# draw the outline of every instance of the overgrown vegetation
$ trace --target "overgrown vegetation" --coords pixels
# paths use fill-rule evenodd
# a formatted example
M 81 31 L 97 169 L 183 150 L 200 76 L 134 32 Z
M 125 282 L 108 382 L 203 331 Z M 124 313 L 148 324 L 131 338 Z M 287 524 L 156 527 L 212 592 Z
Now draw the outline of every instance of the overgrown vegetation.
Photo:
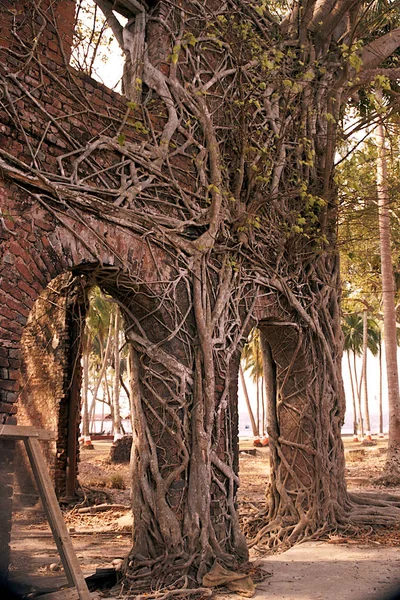
M 243 344 L 251 327 L 258 321 L 262 350 L 271 384 L 268 412 L 272 473 L 266 509 L 247 521 L 246 532 L 251 545 L 273 547 L 315 537 L 355 522 L 389 523 L 398 518 L 398 509 L 388 501 L 377 509 L 373 499 L 349 497 L 344 483 L 344 456 L 340 433 L 345 409 L 340 368 L 342 347 L 339 306 L 340 289 L 337 244 L 338 199 L 333 166 L 338 132 L 347 98 L 369 82 L 400 44 L 398 29 L 389 40 L 366 21 L 373 5 L 345 0 L 335 12 L 329 2 L 292 3 L 288 10 L 269 1 L 183 2 L 178 6 L 163 0 L 150 10 L 139 4 L 124 28 L 114 16 L 111 1 L 97 0 L 126 56 L 124 90 L 128 97 L 125 116 L 103 115 L 108 126 L 86 142 L 60 129 L 67 148 L 58 158 L 60 172 L 45 170 L 36 155 L 37 138 L 32 139 L 30 160 L 17 160 L 0 149 L 2 170 L 23 184 L 32 198 L 62 223 L 66 216 L 79 227 L 70 227 L 79 240 L 79 228 L 89 228 L 96 243 L 105 245 L 121 269 L 103 269 L 101 287 L 114 290 L 124 312 L 126 337 L 131 346 L 134 423 L 133 485 L 134 543 L 125 574 L 129 586 L 136 590 L 173 585 L 187 588 L 200 583 L 215 561 L 230 567 L 247 560 L 247 545 L 236 514 L 235 495 L 239 483 L 235 459 L 237 429 L 234 385 Z M 17 94 L 51 123 L 55 120 L 20 80 L 34 66 L 48 73 L 49 67 L 38 52 L 34 30 L 27 51 L 20 49 L 17 68 L 3 67 L 2 84 L 5 102 L 20 135 L 30 136 L 15 116 Z M 156 277 L 145 280 L 137 265 L 120 265 L 112 241 L 100 240 L 91 216 L 146 239 Z M 32 16 L 44 12 L 32 2 Z M 387 3 L 385 11 L 395 10 L 395 4 Z M 49 69 L 53 86 L 60 85 Z M 91 250 L 96 261 L 96 245 Z

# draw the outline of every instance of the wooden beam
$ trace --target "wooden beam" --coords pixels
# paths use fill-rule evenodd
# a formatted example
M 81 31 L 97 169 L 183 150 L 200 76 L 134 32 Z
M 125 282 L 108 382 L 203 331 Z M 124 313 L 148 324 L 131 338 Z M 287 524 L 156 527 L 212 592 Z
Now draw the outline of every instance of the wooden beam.
M 56 440 L 56 433 L 52 432 L 42 429 L 37 429 L 33 427 L 29 426 L 9 425 L 0 425 L 0 437 L 11 439 L 23 439 L 34 438 L 42 440 Z
M 79 600 L 78 591 L 74 588 L 69 588 L 61 590 L 40 595 L 40 600 Z
M 113 10 L 121 14 L 129 19 L 138 14 L 145 11 L 148 8 L 145 2 L 140 2 L 137 0 L 116 0 L 113 6 Z

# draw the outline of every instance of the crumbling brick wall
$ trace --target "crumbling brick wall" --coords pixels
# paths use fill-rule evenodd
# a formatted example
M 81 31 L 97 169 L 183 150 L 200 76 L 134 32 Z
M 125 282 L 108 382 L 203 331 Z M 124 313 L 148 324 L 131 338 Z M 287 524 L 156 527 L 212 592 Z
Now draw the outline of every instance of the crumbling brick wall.
M 116 226 L 106 225 L 93 215 L 82 225 L 68 215 L 59 218 L 42 207 L 39 196 L 22 190 L 0 172 L 0 283 L 0 418 L 3 423 L 14 424 L 17 402 L 19 423 L 45 427 L 58 432 L 57 452 L 48 452 L 48 458 L 60 475 L 65 473 L 66 413 L 59 410 L 65 395 L 65 374 L 67 370 L 68 343 L 64 309 L 69 299 L 64 295 L 59 309 L 48 313 L 48 320 L 37 328 L 34 324 L 53 292 L 46 288 L 58 278 L 83 264 L 131 265 L 139 271 L 143 263 L 152 263 L 144 243 Z M 2 2 L 0 9 L 0 72 L 12 96 L 21 98 L 17 116 L 2 106 L 0 110 L 0 146 L 8 157 L 14 157 L 16 169 L 19 161 L 32 162 L 31 149 L 36 148 L 36 161 L 32 168 L 59 172 L 58 157 L 74 148 L 72 138 L 86 142 L 110 126 L 110 112 L 114 117 L 111 127 L 116 132 L 126 111 L 126 101 L 86 75 L 80 75 L 67 67 L 71 45 L 75 4 L 74 0 L 61 0 L 56 4 L 45 0 L 33 17 L 30 2 Z M 9 543 L 14 443 L 0 441 L 0 507 L 1 511 L 0 542 L 2 549 Z M 1 48 L 22 49 L 13 33 L 15 29 L 29 40 L 37 32 L 43 61 L 39 64 L 34 60 L 15 77 L 11 74 L 27 58 L 3 52 Z M 8 561 L 7 552 L 3 552 L 0 573 L 6 572 Z M 138 136 L 135 128 L 127 126 L 127 136 Z M 88 222 L 96 237 L 88 231 Z M 53 17 L 58 26 L 50 25 Z M 34 304 L 43 293 L 42 300 Z
M 80 388 L 80 360 L 71 365 L 70 357 L 73 345 L 79 345 L 79 337 L 71 335 L 70 312 L 79 301 L 77 297 L 75 279 L 69 272 L 55 278 L 51 283 L 40 295 L 32 308 L 21 339 L 21 387 L 18 406 L 18 425 L 33 425 L 56 433 L 56 441 L 43 443 L 43 447 L 49 471 L 58 495 L 62 496 L 65 490 L 66 465 L 68 456 L 67 445 L 68 437 L 64 434 L 68 431 L 69 419 L 69 403 L 72 384 L 77 377 Z M 32 480 L 23 445 L 17 454 L 15 467 L 16 481 L 14 499 L 24 504 L 34 504 L 38 497 L 36 486 Z M 82 308 L 78 325 L 78 331 L 83 328 L 85 313 L 82 297 L 79 304 Z M 78 412 L 76 424 L 80 421 Z

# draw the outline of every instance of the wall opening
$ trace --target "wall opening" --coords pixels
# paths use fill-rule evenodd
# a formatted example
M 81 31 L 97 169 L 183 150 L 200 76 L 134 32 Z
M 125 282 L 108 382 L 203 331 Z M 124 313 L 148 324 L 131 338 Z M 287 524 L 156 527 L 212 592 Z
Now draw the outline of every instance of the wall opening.
M 268 425 L 267 412 L 268 398 L 274 389 L 274 375 L 272 358 L 268 344 L 262 346 L 260 332 L 258 328 L 254 326 L 242 351 L 239 372 L 239 435 L 244 438 L 252 437 L 254 446 L 268 446 L 268 434 L 267 429 Z
M 96 277 L 89 274 L 90 270 L 84 274 L 68 272 L 54 279 L 38 298 L 29 316 L 21 342 L 22 361 L 18 421 L 22 425 L 30 425 L 56 432 L 56 441 L 47 443 L 45 449 L 46 460 L 59 498 L 66 502 L 76 501 L 80 494 L 78 482 L 79 458 L 80 451 L 93 448 L 92 439 L 116 441 L 132 434 L 130 401 L 129 344 L 125 343 L 124 330 L 125 324 L 123 319 L 120 300 L 115 300 L 120 292 L 108 284 L 97 285 Z M 24 505 L 34 504 L 38 499 L 36 487 L 26 473 L 30 471 L 21 451 L 16 470 L 17 489 L 15 499 Z

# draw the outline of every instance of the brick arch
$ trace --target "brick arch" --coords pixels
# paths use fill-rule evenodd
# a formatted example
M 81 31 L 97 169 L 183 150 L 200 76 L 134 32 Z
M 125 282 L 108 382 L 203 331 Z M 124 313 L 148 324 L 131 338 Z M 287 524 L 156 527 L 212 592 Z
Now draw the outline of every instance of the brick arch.
M 115 282 L 120 270 L 124 271 L 126 279 L 148 285 L 157 290 L 158 269 L 171 270 L 168 257 L 161 248 L 150 248 L 144 240 L 121 227 L 106 224 L 95 217 L 86 217 L 84 224 L 67 216 L 63 216 L 63 224 L 34 201 L 15 192 L 15 188 L 0 189 L 0 202 L 4 214 L 11 215 L 4 222 L 1 247 L 2 259 L 0 270 L 1 283 L 0 302 L 0 327 L 2 380 L 0 384 L 0 419 L 12 413 L 11 405 L 17 401 L 19 386 L 18 378 L 20 342 L 30 311 L 40 295 L 55 278 L 67 272 L 82 273 L 93 272 L 95 264 L 99 278 L 102 266 L 116 269 Z
M 61 422 L 68 417 L 58 410 L 67 396 L 66 385 L 70 371 L 70 344 L 66 314 L 81 310 L 85 302 L 79 296 L 79 286 L 67 293 L 68 283 L 65 278 L 71 277 L 88 287 L 98 283 L 131 312 L 138 309 L 140 315 L 155 308 L 161 270 L 166 277 L 173 274 L 173 268 L 163 248 L 148 245 L 145 240 L 116 225 L 106 224 L 93 216 L 86 216 L 84 223 L 66 214 L 57 217 L 42 208 L 36 199 L 4 182 L 4 187 L 0 187 L 0 205 L 2 210 L 0 286 L 0 418 L 3 423 L 13 424 L 19 422 L 58 430 Z M 4 516 L 11 513 L 14 450 L 13 443 L 0 442 L 2 461 L 0 477 L 1 488 L 0 503 Z M 62 473 L 65 468 L 65 439 L 55 447 L 49 446 L 48 457 L 56 472 Z M 33 335 L 32 315 L 39 317 L 44 310 L 43 303 L 54 305 L 61 300 L 61 305 Z M 33 379 L 28 377 L 26 356 L 32 353 L 32 344 L 36 337 L 35 351 L 40 336 L 40 350 L 36 357 Z M 10 520 L 4 518 L 0 530 L 0 543 L 6 548 L 9 542 Z M 44 410 L 40 411 L 35 403 L 26 401 L 34 386 L 41 391 Z M 163 332 L 151 324 L 148 334 L 156 343 Z M 8 572 L 8 554 L 3 552 L 0 572 Z M 50 376 L 55 364 L 59 365 L 55 377 Z M 44 350 L 47 346 L 53 350 L 50 356 Z M 64 490 L 61 482 L 60 493 Z

